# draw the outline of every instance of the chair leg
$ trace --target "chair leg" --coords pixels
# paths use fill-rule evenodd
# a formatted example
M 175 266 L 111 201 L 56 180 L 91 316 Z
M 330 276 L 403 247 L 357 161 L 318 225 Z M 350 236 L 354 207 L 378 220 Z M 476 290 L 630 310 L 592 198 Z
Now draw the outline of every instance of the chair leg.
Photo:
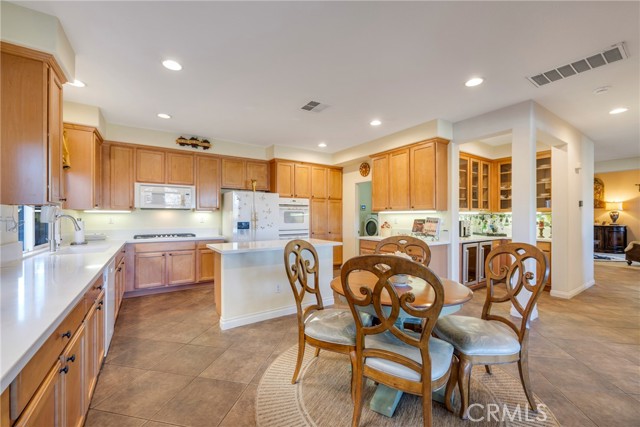
M 354 350 L 349 353 L 351 365 L 351 380 L 350 384 L 351 390 L 351 394 L 352 402 L 355 402 L 355 394 L 356 386 L 355 381 L 356 377 L 355 373 L 357 360 L 356 362 L 356 354 L 355 350 Z
M 431 386 L 429 385 L 423 389 L 422 401 L 423 423 L 424 427 L 432 427 L 432 403 Z
M 458 372 L 458 379 L 457 377 L 461 403 L 459 415 L 461 419 L 468 419 L 468 412 L 470 390 L 470 380 L 472 365 L 470 361 L 464 357 L 460 357 L 460 360 Z
M 492 374 L 492 370 L 491 365 L 485 365 L 485 369 L 487 373 L 491 375 Z
M 523 387 L 526 396 L 531 409 L 534 411 L 537 411 L 537 406 L 533 394 L 530 381 L 528 363 L 528 359 L 526 355 L 521 355 L 521 359 L 518 361 L 518 365 L 520 377 Z
M 320 349 L 318 346 L 315 351 L 315 357 L 318 357 L 320 353 Z
M 445 391 L 445 406 L 448 411 L 452 413 L 454 412 L 453 407 L 453 394 L 455 387 L 457 383 L 459 364 L 458 358 L 454 354 L 452 361 L 452 365 L 450 371 L 449 379 L 448 379 Z
M 361 368 L 359 361 L 355 362 L 353 370 L 354 382 L 353 380 L 355 390 L 354 395 L 354 408 L 352 420 L 352 427 L 358 427 L 361 416 L 363 402 L 362 397 L 363 378 Z
M 302 361 L 304 357 L 305 349 L 305 339 L 303 334 L 299 335 L 298 350 L 297 360 L 296 365 L 291 383 L 294 384 L 298 381 L 297 380 L 301 367 Z

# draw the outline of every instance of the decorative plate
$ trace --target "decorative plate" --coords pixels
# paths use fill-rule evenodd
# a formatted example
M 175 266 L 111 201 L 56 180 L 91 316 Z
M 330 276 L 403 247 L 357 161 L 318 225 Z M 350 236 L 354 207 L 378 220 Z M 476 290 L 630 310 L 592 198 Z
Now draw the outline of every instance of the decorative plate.
M 365 177 L 369 175 L 370 171 L 370 165 L 366 162 L 362 162 L 359 168 L 360 175 L 364 177 Z

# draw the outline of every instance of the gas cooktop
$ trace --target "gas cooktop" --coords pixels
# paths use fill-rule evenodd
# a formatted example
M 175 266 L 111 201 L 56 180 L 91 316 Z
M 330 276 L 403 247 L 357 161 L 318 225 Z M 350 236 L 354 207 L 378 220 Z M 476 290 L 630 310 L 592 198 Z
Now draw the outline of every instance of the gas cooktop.
M 134 239 L 142 239 L 163 238 L 179 238 L 192 237 L 196 237 L 196 235 L 192 233 L 169 233 L 167 234 L 148 234 L 134 235 Z

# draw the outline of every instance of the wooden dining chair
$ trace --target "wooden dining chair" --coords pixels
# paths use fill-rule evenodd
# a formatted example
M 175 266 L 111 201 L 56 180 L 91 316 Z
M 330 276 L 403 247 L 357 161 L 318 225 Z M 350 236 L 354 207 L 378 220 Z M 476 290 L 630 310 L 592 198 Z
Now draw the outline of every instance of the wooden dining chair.
M 316 357 L 321 349 L 349 355 L 352 367 L 355 359 L 355 326 L 353 317 L 348 309 L 324 309 L 319 284 L 319 276 L 318 255 L 313 245 L 303 240 L 292 240 L 285 246 L 284 255 L 285 269 L 294 295 L 297 311 L 298 333 L 298 350 L 297 361 L 292 380 L 292 385 L 297 381 L 305 351 L 305 343 L 316 348 Z M 304 299 L 307 294 L 311 295 L 311 305 L 303 308 Z
M 451 372 L 453 346 L 430 335 L 444 304 L 444 292 L 442 282 L 429 268 L 408 259 L 391 255 L 364 255 L 347 260 L 341 270 L 341 278 L 346 298 L 356 322 L 356 358 L 353 382 L 354 407 L 352 426 L 357 427 L 361 418 L 364 377 L 404 392 L 422 396 L 424 426 L 432 426 L 431 392 L 445 385 Z M 398 291 L 389 279 L 398 274 L 406 274 L 425 281 L 433 292 L 434 300 L 428 307 L 416 307 L 411 304 L 416 300 L 410 290 Z M 366 271 L 376 276 L 377 280 L 372 288 L 363 286 L 356 292 L 350 288 L 350 274 L 356 271 Z M 424 326 L 421 333 L 406 331 L 397 325 L 398 318 L 408 315 L 424 319 Z M 366 326 L 357 315 L 365 308 L 374 310 L 380 324 Z M 447 408 L 451 410 L 450 404 L 452 387 L 446 394 Z M 390 298 L 391 305 L 382 305 L 382 299 Z
M 534 307 L 543 290 L 549 274 L 549 267 L 545 254 L 535 246 L 524 243 L 509 243 L 497 247 L 490 252 L 485 262 L 487 292 L 481 318 L 451 315 L 441 318 L 434 329 L 435 335 L 453 345 L 459 362 L 457 377 L 461 398 L 460 418 L 468 419 L 468 412 L 470 388 L 470 378 L 473 365 L 485 365 L 487 373 L 491 374 L 491 365 L 517 362 L 521 381 L 529 404 L 533 411 L 537 409 L 531 388 L 528 367 L 528 348 L 529 320 Z M 495 304 L 501 303 L 511 304 L 522 317 L 518 324 L 503 315 L 492 313 Z M 524 290 L 532 293 L 524 307 L 517 297 Z M 541 274 L 535 275 L 536 270 Z
M 427 243 L 420 239 L 410 236 L 392 236 L 379 241 L 376 246 L 375 253 L 380 254 L 386 252 L 400 252 L 408 255 L 415 261 L 428 267 L 431 259 L 431 252 Z

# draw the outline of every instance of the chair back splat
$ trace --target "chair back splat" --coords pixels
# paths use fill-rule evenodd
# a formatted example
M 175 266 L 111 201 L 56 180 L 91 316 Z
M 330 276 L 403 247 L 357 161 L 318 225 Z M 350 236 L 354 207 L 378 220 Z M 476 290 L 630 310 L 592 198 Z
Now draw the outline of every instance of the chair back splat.
M 285 246 L 284 255 L 284 260 L 286 272 L 291 288 L 293 292 L 297 310 L 298 322 L 301 326 L 309 313 L 324 309 L 319 284 L 319 275 L 318 256 L 314 247 L 308 242 L 301 240 L 292 240 Z M 316 304 L 309 305 L 306 309 L 302 310 L 302 301 L 304 300 L 306 293 L 314 295 L 316 300 Z
M 428 267 L 431 259 L 431 252 L 426 242 L 420 239 L 410 236 L 393 236 L 381 240 L 377 245 L 375 251 L 376 254 L 380 254 L 383 252 L 400 252 L 409 255 L 413 260 Z
M 512 328 L 518 336 L 520 343 L 524 339 L 533 309 L 543 290 L 549 274 L 549 266 L 545 254 L 533 245 L 522 243 L 507 243 L 499 246 L 492 250 L 486 259 L 485 266 L 487 285 L 487 292 L 482 314 L 482 319 L 499 321 Z M 522 320 L 518 326 L 508 318 L 492 312 L 493 304 L 506 302 L 511 303 L 521 316 Z M 517 298 L 524 289 L 532 294 L 524 306 Z M 536 273 L 530 271 L 536 268 Z

